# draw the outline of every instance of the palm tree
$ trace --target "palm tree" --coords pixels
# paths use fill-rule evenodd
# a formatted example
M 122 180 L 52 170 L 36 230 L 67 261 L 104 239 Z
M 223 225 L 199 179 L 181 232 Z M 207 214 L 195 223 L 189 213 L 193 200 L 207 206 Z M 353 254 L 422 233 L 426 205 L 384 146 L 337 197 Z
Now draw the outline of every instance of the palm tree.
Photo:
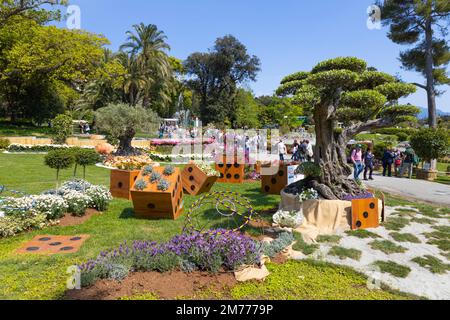
M 144 87 L 140 88 L 144 91 L 141 93 L 144 107 L 148 107 L 151 103 L 152 97 L 157 100 L 162 99 L 162 103 L 167 103 L 166 87 L 170 85 L 171 79 L 173 76 L 173 71 L 171 68 L 167 52 L 171 48 L 166 42 L 167 38 L 163 31 L 158 30 L 157 26 L 151 24 L 149 25 L 141 24 L 133 26 L 135 32 L 127 31 L 127 42 L 120 47 L 121 52 L 126 52 L 131 56 L 136 57 L 134 72 L 141 73 L 147 80 Z M 158 90 L 153 85 L 158 82 L 163 90 Z
M 146 88 L 154 82 L 152 78 L 147 77 L 141 70 L 141 66 L 137 57 L 133 54 L 129 54 L 122 52 L 118 54 L 118 58 L 122 65 L 128 71 L 124 78 L 123 88 L 124 98 L 129 104 L 134 106 L 139 103 L 143 92 Z

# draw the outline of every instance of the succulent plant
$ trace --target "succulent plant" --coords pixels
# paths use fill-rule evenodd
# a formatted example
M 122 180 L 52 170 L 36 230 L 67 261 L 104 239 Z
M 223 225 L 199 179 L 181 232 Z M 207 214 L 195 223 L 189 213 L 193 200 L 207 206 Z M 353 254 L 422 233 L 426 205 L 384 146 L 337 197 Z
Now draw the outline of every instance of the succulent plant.
M 152 174 L 153 172 L 153 166 L 149 165 L 147 167 L 146 165 L 143 169 L 143 176 L 148 176 Z
M 165 176 L 170 176 L 175 172 L 175 168 L 172 166 L 167 166 L 166 168 L 165 166 L 164 172 L 163 172 Z
M 161 191 L 167 191 L 169 189 L 170 185 L 170 184 L 167 180 L 163 179 L 161 179 L 158 184 L 157 189 Z
M 141 180 L 136 181 L 135 185 L 135 189 L 141 191 L 142 191 L 147 188 L 148 185 L 146 181 L 141 179 Z
M 161 178 L 161 174 L 157 172 L 153 172 L 151 175 L 150 180 L 153 184 L 154 183 L 158 182 Z

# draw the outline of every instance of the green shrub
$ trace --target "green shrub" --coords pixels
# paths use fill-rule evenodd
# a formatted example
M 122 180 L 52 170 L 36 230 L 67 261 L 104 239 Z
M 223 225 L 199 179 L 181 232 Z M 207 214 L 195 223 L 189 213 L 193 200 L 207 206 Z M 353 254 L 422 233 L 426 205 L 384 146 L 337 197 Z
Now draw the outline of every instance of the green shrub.
M 151 183 L 155 183 L 159 181 L 161 178 L 161 174 L 157 172 L 153 172 L 151 175 L 150 179 Z
M 157 187 L 158 190 L 161 191 L 167 191 L 169 189 L 170 185 L 170 184 L 167 180 L 163 179 L 161 179 L 158 184 Z
M 53 139 L 55 143 L 60 144 L 65 144 L 67 139 L 67 138 L 71 136 L 73 132 L 73 121 L 71 117 L 67 115 L 61 114 L 56 117 L 52 120 L 53 132 Z
M 174 167 L 172 166 L 169 166 L 165 167 L 163 174 L 166 176 L 171 176 L 175 171 Z
M 8 147 L 10 146 L 10 143 L 8 139 L 4 138 L 0 138 L 0 150 L 4 150 L 9 148 Z
M 321 176 L 321 170 L 320 166 L 312 162 L 306 162 L 299 165 L 299 166 L 296 170 L 297 173 L 304 174 L 306 177 L 313 178 Z
M 146 189 L 148 185 L 146 181 L 141 179 L 141 180 L 136 181 L 135 185 L 135 189 L 139 191 L 142 191 Z
M 52 224 L 47 220 L 47 216 L 44 214 L 37 214 L 39 215 L 25 216 L 27 217 L 13 216 L 7 216 L 0 219 L 0 238 L 12 237 L 22 232 L 41 229 Z
M 45 157 L 44 161 L 47 166 L 53 169 L 57 170 L 56 180 L 58 184 L 59 182 L 59 174 L 60 170 L 68 169 L 69 168 L 73 165 L 74 161 L 74 156 L 72 151 L 62 149 L 60 150 L 54 150 L 49 152 Z
M 262 246 L 263 254 L 271 258 L 275 257 L 275 256 L 281 252 L 289 246 L 295 241 L 295 239 L 292 233 L 286 232 L 284 232 L 280 234 L 278 238 L 269 243 L 268 242 L 264 242 Z
M 420 130 L 411 136 L 411 145 L 419 157 L 429 162 L 434 159 L 438 159 L 447 155 L 450 144 L 450 136 L 447 129 L 438 129 L 426 128 Z

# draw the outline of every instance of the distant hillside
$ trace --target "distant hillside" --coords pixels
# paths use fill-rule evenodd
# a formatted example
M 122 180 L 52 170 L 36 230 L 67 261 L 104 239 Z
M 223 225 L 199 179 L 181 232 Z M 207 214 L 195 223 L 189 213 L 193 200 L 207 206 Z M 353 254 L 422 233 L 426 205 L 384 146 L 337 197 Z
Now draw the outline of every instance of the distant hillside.
M 419 108 L 421 109 L 421 113 L 418 116 L 419 119 L 427 119 L 428 117 L 428 109 L 426 108 Z M 450 114 L 449 112 L 445 112 L 441 110 L 437 109 L 438 116 L 450 116 Z

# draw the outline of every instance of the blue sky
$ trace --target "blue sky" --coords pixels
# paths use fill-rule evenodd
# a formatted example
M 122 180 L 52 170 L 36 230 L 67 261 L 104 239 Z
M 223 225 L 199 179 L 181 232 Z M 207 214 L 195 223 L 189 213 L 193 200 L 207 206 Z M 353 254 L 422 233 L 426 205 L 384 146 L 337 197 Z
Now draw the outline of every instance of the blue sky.
M 137 23 L 155 24 L 166 33 L 171 49 L 171 55 L 184 60 L 191 52 L 205 51 L 212 46 L 216 38 L 231 33 L 247 46 L 249 52 L 259 57 L 262 63 L 262 70 L 255 83 L 251 83 L 250 87 L 256 95 L 272 94 L 284 76 L 300 70 L 310 70 L 318 61 L 339 56 L 356 56 L 366 60 L 370 65 L 388 73 L 400 75 L 403 80 L 412 82 L 425 81 L 419 74 L 402 70 L 398 57 L 402 47 L 392 43 L 386 36 L 387 29 L 369 30 L 366 24 L 367 16 L 366 9 L 374 0 L 323 0 L 317 1 L 305 0 L 71 0 L 71 4 L 79 5 L 81 12 L 81 27 L 92 32 L 104 34 L 111 42 L 112 49 L 116 50 L 125 39 L 125 32 Z M 419 89 L 417 93 L 405 100 L 422 108 L 427 106 L 425 92 Z M 438 99 L 438 108 L 450 113 L 450 87 L 442 87 L 449 92 Z

